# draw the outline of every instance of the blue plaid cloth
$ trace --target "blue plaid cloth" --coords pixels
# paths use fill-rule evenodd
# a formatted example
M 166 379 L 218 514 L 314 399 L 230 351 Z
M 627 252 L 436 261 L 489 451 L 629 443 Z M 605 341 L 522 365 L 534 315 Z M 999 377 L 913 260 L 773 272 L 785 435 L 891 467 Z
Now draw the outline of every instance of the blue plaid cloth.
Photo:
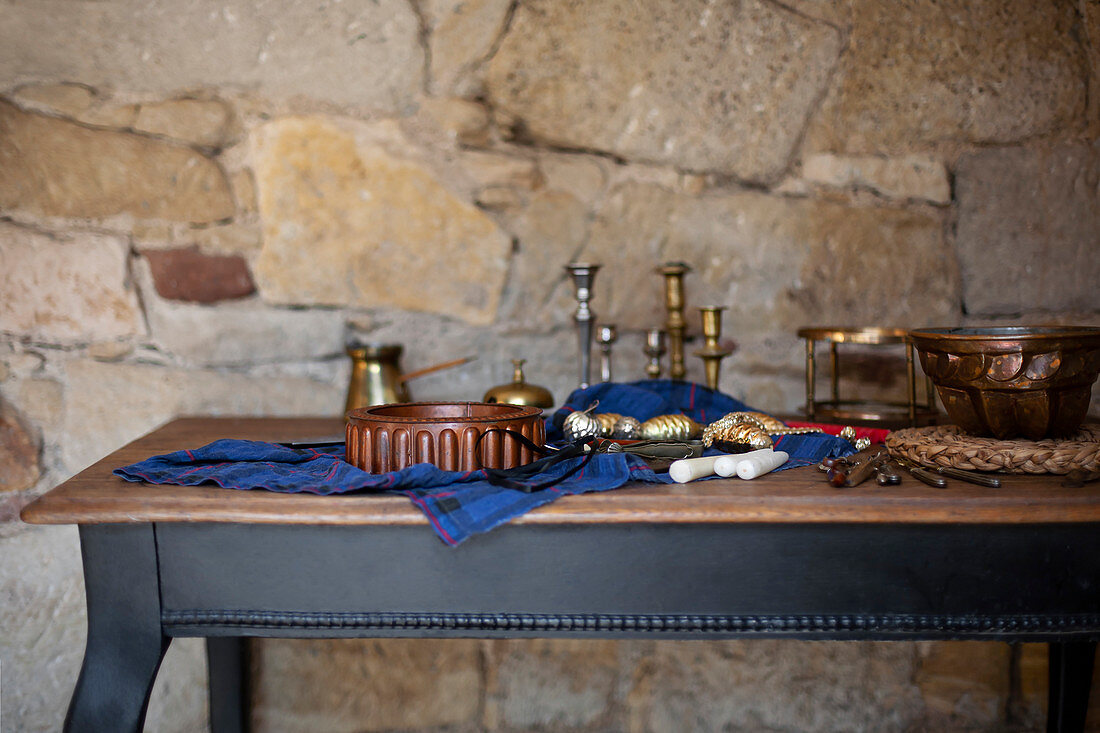
M 157 484 L 196 485 L 209 482 L 231 489 L 265 489 L 276 492 L 327 495 L 355 492 L 403 494 L 426 515 L 434 531 L 446 544 L 455 546 L 472 535 L 487 531 L 563 495 L 614 489 L 631 480 L 651 482 L 667 481 L 667 473 L 663 479 L 637 457 L 625 454 L 598 454 L 581 471 L 546 489 L 530 493 L 500 487 L 487 482 L 485 471 L 447 472 L 428 464 L 416 464 L 400 471 L 383 474 L 369 474 L 345 461 L 343 444 L 324 449 L 294 449 L 266 442 L 224 439 L 196 449 L 155 456 L 135 464 L 116 469 L 113 473 L 127 480 Z M 531 486 L 555 480 L 576 466 L 581 458 L 561 462 L 528 481 Z
M 663 380 L 645 380 L 631 383 L 603 383 L 574 391 L 563 406 L 549 418 L 547 426 L 548 442 L 562 439 L 561 428 L 565 418 L 572 412 L 587 409 L 594 401 L 599 403 L 593 413 L 613 413 L 632 416 L 642 421 L 661 415 L 682 413 L 702 424 L 708 424 L 731 412 L 756 411 L 755 409 L 725 394 L 691 382 Z M 818 464 L 823 458 L 848 455 L 856 451 L 847 440 L 823 434 L 777 436 L 774 445 L 775 449 L 787 452 L 791 458 L 779 470 Z M 663 480 L 668 481 L 667 474 L 660 474 Z M 709 450 L 708 455 L 717 453 Z
M 670 483 L 667 473 L 655 473 L 641 459 L 629 454 L 598 454 L 580 471 L 544 489 L 527 493 L 490 484 L 484 471 L 448 472 L 424 463 L 386 474 L 368 474 L 345 461 L 343 444 L 325 448 L 290 448 L 266 442 L 222 439 L 200 448 L 161 455 L 113 471 L 128 481 L 158 484 L 196 485 L 211 482 L 229 489 L 263 489 L 284 493 L 343 494 L 351 492 L 404 494 L 424 513 L 437 535 L 448 545 L 457 545 L 474 534 L 485 532 L 561 496 L 614 489 L 630 481 Z M 651 380 L 632 384 L 602 384 L 573 392 L 565 406 L 548 419 L 548 436 L 560 439 L 560 423 L 569 412 L 587 407 L 595 398 L 600 400 L 598 411 L 625 414 L 644 420 L 657 415 L 684 412 L 700 422 L 710 422 L 731 411 L 751 409 L 724 394 L 690 383 Z M 827 435 L 784 436 L 776 446 L 792 455 L 786 467 L 816 463 L 828 455 L 845 455 L 855 451 L 847 441 Z M 527 480 L 527 486 L 542 485 L 566 474 L 582 460 L 566 460 Z

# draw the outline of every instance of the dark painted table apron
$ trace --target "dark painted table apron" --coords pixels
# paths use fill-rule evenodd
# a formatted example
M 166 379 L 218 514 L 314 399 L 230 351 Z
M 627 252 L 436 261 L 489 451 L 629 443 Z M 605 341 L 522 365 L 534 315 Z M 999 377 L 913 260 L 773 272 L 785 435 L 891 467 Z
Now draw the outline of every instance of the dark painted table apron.
M 218 733 L 248 728 L 246 637 L 511 637 L 859 640 L 957 639 L 1048 642 L 1051 648 L 1049 730 L 1083 730 L 1100 619 L 1100 495 L 1087 489 L 1066 490 L 1050 477 L 1010 480 L 997 496 L 975 486 L 937 491 L 905 484 L 906 490 L 832 490 L 810 469 L 797 469 L 749 483 L 734 479 L 679 486 L 640 486 L 597 495 L 569 497 L 454 549 L 443 545 L 402 497 L 303 497 L 202 487 L 153 487 L 126 483 L 109 475 L 111 467 L 226 436 L 273 439 L 324 434 L 332 420 L 189 419 L 175 421 L 90 468 L 28 507 L 23 518 L 39 523 L 79 523 L 87 592 L 89 633 L 84 662 L 67 717 L 67 731 L 140 731 L 157 669 L 172 637 L 207 637 L 212 729 Z

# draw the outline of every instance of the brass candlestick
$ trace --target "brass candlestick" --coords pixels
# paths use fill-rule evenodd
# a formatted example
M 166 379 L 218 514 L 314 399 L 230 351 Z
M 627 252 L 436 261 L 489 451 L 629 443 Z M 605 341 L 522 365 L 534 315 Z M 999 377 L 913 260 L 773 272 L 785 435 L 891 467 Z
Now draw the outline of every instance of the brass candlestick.
M 579 386 L 584 389 L 589 386 L 592 334 L 593 324 L 595 317 L 589 306 L 593 281 L 601 265 L 589 263 L 572 263 L 565 266 L 573 281 L 578 306 L 574 316 L 578 336 Z
M 727 308 L 723 306 L 708 306 L 699 308 L 702 318 L 702 329 L 704 337 L 704 346 L 693 354 L 703 359 L 707 386 L 717 391 L 720 366 L 721 360 L 732 353 L 732 349 L 726 348 L 718 344 L 721 333 L 721 312 Z
M 608 382 L 612 381 L 612 370 L 611 351 L 613 343 L 617 340 L 617 333 L 616 326 L 612 325 L 604 325 L 597 328 L 597 341 L 600 345 L 601 353 L 600 367 L 601 377 L 601 382 Z
M 683 316 L 684 303 L 683 276 L 692 269 L 686 264 L 681 262 L 670 262 L 661 266 L 658 270 L 665 278 L 665 293 L 668 316 L 666 326 L 670 359 L 670 377 L 674 380 L 682 380 L 686 373 L 683 348 L 684 344 L 685 322 Z
M 644 351 L 649 360 L 645 370 L 647 375 L 651 379 L 658 379 L 661 375 L 662 369 L 660 359 L 666 352 L 666 335 L 664 331 L 660 329 L 649 329 L 646 333 L 646 340 Z

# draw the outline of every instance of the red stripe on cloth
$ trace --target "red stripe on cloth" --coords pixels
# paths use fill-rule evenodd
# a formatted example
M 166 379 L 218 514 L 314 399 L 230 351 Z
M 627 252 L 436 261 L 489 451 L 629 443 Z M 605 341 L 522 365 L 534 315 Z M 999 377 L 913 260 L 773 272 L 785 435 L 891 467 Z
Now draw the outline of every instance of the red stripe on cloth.
M 886 438 L 891 431 L 886 429 L 859 427 L 853 426 L 855 430 L 857 439 L 864 437 L 869 438 L 873 444 L 877 444 L 884 443 Z M 787 423 L 791 428 L 806 427 L 820 428 L 825 432 L 836 437 L 846 426 L 838 424 L 818 423 L 808 422 L 792 421 Z
M 457 544 L 453 538 L 446 531 L 440 524 L 435 516 L 428 507 L 425 501 L 421 498 L 416 496 L 414 492 L 410 490 L 401 493 L 406 494 L 414 504 L 420 507 L 438 533 L 442 536 L 445 542 L 449 545 L 453 546 Z

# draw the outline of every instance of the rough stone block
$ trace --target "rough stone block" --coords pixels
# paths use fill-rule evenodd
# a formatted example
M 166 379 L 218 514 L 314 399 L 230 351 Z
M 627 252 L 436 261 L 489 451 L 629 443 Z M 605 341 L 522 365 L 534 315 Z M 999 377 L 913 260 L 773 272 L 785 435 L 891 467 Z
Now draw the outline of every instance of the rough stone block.
M 545 153 L 539 156 L 540 170 L 547 187 L 571 194 L 580 201 L 590 203 L 597 201 L 602 194 L 610 178 L 605 168 L 605 163 L 599 157 L 573 154 Z
M 1029 4 L 1025 11 L 1014 0 L 954 1 L 918 0 L 902 4 L 868 0 L 852 2 L 850 41 L 832 90 L 807 132 L 807 148 L 812 151 L 863 153 L 893 153 L 927 149 L 943 142 L 1008 143 L 1078 125 L 1082 121 L 1087 93 L 1084 52 L 1077 33 L 1078 16 L 1073 2 Z
M 33 84 L 20 87 L 11 94 L 12 99 L 24 107 L 75 118 L 88 110 L 96 101 L 96 92 L 86 85 L 74 83 L 50 83 L 48 84 Z
M 272 307 L 254 300 L 237 303 L 225 303 L 217 307 L 168 302 L 151 293 L 145 296 L 151 339 L 165 351 L 190 363 L 211 366 L 235 366 L 300 362 L 331 357 L 343 352 L 343 321 L 338 314 L 326 309 L 303 310 Z
M 262 245 L 262 232 L 258 223 L 236 221 L 225 225 L 209 227 L 192 231 L 186 237 L 199 246 L 200 251 L 213 254 L 241 256 L 247 260 L 258 254 Z
M 608 724 L 619 679 L 619 644 L 608 641 L 542 640 L 511 640 L 494 642 L 491 646 L 487 692 L 488 717 L 504 730 L 580 729 L 601 722 Z
M 587 238 L 589 227 L 589 214 L 586 206 L 569 193 L 551 190 L 540 190 L 523 209 L 506 212 L 506 225 L 517 236 L 517 247 L 500 318 L 509 328 L 527 330 L 546 330 L 555 324 L 566 323 L 575 308 L 571 287 L 563 267 Z
M 780 177 L 842 47 L 838 30 L 762 0 L 715 4 L 700 2 L 678 3 L 617 1 L 592 5 L 578 2 L 523 2 L 486 74 L 487 93 L 503 122 L 510 123 L 519 137 L 559 146 L 606 151 L 630 160 L 660 163 L 697 171 L 718 171 L 754 181 L 773 182 Z
M 942 161 L 923 155 L 910 155 L 899 158 L 885 158 L 874 156 L 840 156 L 829 154 L 820 154 L 807 157 L 803 164 L 803 177 L 813 183 L 842 188 L 866 188 L 892 199 L 916 199 L 938 204 L 950 203 L 951 191 L 946 168 Z
M 169 0 L 134 3 L 122 0 L 66 5 L 62 13 L 52 3 L 22 2 L 7 5 L 0 35 L 0 88 L 31 79 L 74 79 L 93 85 L 168 96 L 196 88 L 224 87 L 252 89 L 268 97 L 289 98 L 300 96 L 340 104 L 364 105 L 378 110 L 399 111 L 409 104 L 423 83 L 424 52 L 418 41 L 419 23 L 411 5 L 403 0 L 355 0 L 319 5 L 287 0 L 257 3 L 246 0 L 203 0 L 185 5 Z
M 14 225 L 0 222 L 0 330 L 48 342 L 73 343 L 128 337 L 142 330 L 135 294 L 128 283 L 127 246 L 120 238 L 99 234 L 82 234 L 71 239 L 56 238 Z
M 650 653 L 638 661 L 626 701 L 628 725 L 624 728 L 632 733 L 655 733 L 664 731 L 795 730 L 803 732 L 853 730 L 899 731 L 916 730 L 923 710 L 919 695 L 911 681 L 914 668 L 913 644 L 898 643 L 848 643 L 826 642 L 811 644 L 787 641 L 751 641 L 743 642 L 681 643 L 657 642 Z
M 21 211 L 36 215 L 87 218 L 104 218 L 126 213 L 134 218 L 197 222 L 209 222 L 227 218 L 235 212 L 233 198 L 223 172 L 213 161 L 188 148 L 163 142 L 141 135 L 89 128 L 71 122 L 21 110 L 0 99 L 0 210 Z
M 464 94 L 476 90 L 476 80 L 470 75 L 489 56 L 493 45 L 503 31 L 511 0 L 428 0 L 420 5 L 428 26 L 431 57 L 429 88 L 434 94 Z
M 218 100 L 178 99 L 157 103 L 140 105 L 133 129 L 140 131 L 172 138 L 207 148 L 221 148 L 230 142 L 233 132 L 233 115 L 228 105 Z
M 195 248 L 152 250 L 142 253 L 148 262 L 157 293 L 164 299 L 202 303 L 211 303 L 245 297 L 256 292 L 246 262 L 241 256 L 217 256 L 205 255 Z
M 899 327 L 958 321 L 961 286 L 954 253 L 944 237 L 944 214 L 931 210 L 918 211 L 777 196 L 753 192 L 713 190 L 698 198 L 647 184 L 627 184 L 612 189 L 592 224 L 591 234 L 577 257 L 604 264 L 596 282 L 593 308 L 600 320 L 617 324 L 622 332 L 655 327 L 665 322 L 663 281 L 654 268 L 663 261 L 684 261 L 694 268 L 685 280 L 688 332 L 699 335 L 699 305 L 727 304 L 722 333 L 740 346 L 723 364 L 722 389 L 762 409 L 788 411 L 803 403 L 804 350 L 795 333 L 802 326 L 836 323 L 890 324 Z M 701 361 L 691 356 L 687 362 L 688 378 L 702 380 Z M 556 323 L 569 324 L 567 312 Z
M 1017 666 L 1019 697 L 1015 702 L 1018 714 L 1038 722 L 1045 719 L 1048 701 L 1048 648 L 1046 644 L 1038 643 L 1026 643 L 1019 645 Z
M 64 389 L 62 384 L 54 379 L 32 378 L 19 381 L 9 393 L 12 403 L 28 423 L 32 424 L 43 436 L 42 442 L 48 446 L 56 437 L 56 430 L 60 427 L 64 402 Z
M 724 319 L 738 338 L 774 338 L 776 333 L 792 334 L 802 325 L 830 322 L 896 323 L 902 326 L 936 321 L 955 313 L 960 285 L 951 252 L 942 235 L 942 221 L 938 216 L 897 209 L 865 207 L 744 192 L 716 193 L 699 198 L 673 193 L 655 186 L 630 184 L 614 189 L 597 217 L 581 256 L 605 265 L 598 277 L 594 305 L 596 312 L 623 327 L 642 329 L 664 322 L 663 282 L 654 270 L 661 261 L 686 261 L 693 269 L 685 281 L 689 308 L 712 303 L 730 305 Z M 697 311 L 688 313 L 693 329 L 697 328 Z
M 422 110 L 433 123 L 447 134 L 454 141 L 465 146 L 482 147 L 488 145 L 491 139 L 490 118 L 489 113 L 485 106 L 476 102 L 458 98 L 433 99 L 429 98 L 420 103 Z
M 0 492 L 18 491 L 33 487 L 41 473 L 39 462 L 39 444 L 9 405 L 0 400 Z
M 495 317 L 512 247 L 508 238 L 481 210 L 452 193 L 429 168 L 413 159 L 395 156 L 378 144 L 357 142 L 352 132 L 322 118 L 288 118 L 265 125 L 255 137 L 256 176 L 264 225 L 264 244 L 253 271 L 262 297 L 271 303 L 385 307 L 441 313 L 482 325 Z
M 256 677 L 253 689 L 253 717 L 260 729 L 286 732 L 427 730 L 449 725 L 474 724 L 480 706 L 482 677 L 477 640 L 282 640 L 268 639 L 254 643 Z
M 1084 0 L 1077 5 L 1084 22 L 1085 35 L 1087 39 L 1087 50 L 1089 66 L 1088 89 L 1088 132 L 1094 136 L 1100 132 L 1100 3 L 1095 0 Z
M 476 181 L 477 185 L 485 187 L 492 186 L 509 186 L 520 189 L 532 190 L 540 186 L 542 181 L 536 162 L 529 158 L 490 152 L 470 151 L 459 155 L 459 162 L 463 170 Z
M 76 526 L 24 526 L 11 536 L 0 536 L 0 614 L 0 657 L 3 661 L 4 686 L 0 725 L 4 730 L 33 731 L 61 731 L 67 702 L 77 679 L 86 637 L 85 604 L 78 536 Z
M 1067 144 L 1031 149 L 1016 148 L 984 150 L 963 156 L 956 171 L 958 214 L 956 245 L 964 283 L 963 301 L 967 314 L 988 316 L 1009 315 L 1029 311 L 1100 311 L 1100 199 L 1097 195 L 1097 182 L 1100 178 L 1100 142 L 1092 145 Z
M 66 399 L 61 431 L 66 439 L 59 451 L 62 470 L 74 473 L 176 416 L 188 414 L 229 415 L 341 415 L 346 389 L 317 379 L 272 371 L 260 374 L 214 370 L 176 368 L 149 364 L 109 363 L 78 359 L 64 364 L 62 376 L 69 395 L 80 395 L 80 399 Z M 94 423 L 95 431 L 86 429 Z
M 1010 689 L 1010 668 L 1011 648 L 1005 643 L 965 642 L 937 642 L 921 645 L 920 664 L 914 679 L 927 710 L 927 722 L 937 729 L 988 729 L 1004 723 Z

